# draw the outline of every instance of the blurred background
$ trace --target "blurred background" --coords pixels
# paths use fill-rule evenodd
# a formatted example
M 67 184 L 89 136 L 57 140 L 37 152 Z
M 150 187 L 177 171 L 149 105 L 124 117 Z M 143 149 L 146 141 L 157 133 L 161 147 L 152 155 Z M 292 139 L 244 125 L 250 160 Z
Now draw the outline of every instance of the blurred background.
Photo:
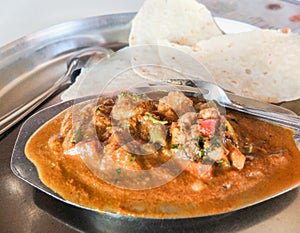
M 1 4 L 0 11 L 0 47 L 21 37 L 59 23 L 92 16 L 125 12 L 135 12 L 140 8 L 144 0 L 86 0 L 82 1 L 76 0 L 54 0 L 50 1 L 30 0 L 0 0 Z M 259 26 L 263 28 L 274 28 L 289 27 L 294 31 L 300 33 L 300 0 L 216 0 L 198 0 L 207 6 L 212 11 L 214 15 L 242 21 Z

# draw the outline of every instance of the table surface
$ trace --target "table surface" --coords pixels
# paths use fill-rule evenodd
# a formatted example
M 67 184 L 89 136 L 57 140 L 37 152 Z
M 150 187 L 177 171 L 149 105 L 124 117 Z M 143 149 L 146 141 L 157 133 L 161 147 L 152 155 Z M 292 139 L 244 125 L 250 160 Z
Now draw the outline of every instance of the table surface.
M 69 211 L 73 211 L 73 215 L 65 215 L 64 209 L 66 206 L 51 198 L 30 186 L 13 175 L 10 168 L 10 158 L 20 125 L 0 139 L 0 183 L 1 187 L 0 198 L 0 232 L 16 232 L 20 233 L 25 232 L 78 232 L 66 223 L 72 218 L 76 218 L 77 210 L 70 207 Z M 0 47 L 5 45 L 23 36 L 59 23 L 92 16 L 125 12 L 133 12 L 138 10 L 142 4 L 144 0 L 112 0 L 108 1 L 104 0 L 87 0 L 83 1 L 73 0 L 54 0 L 50 1 L 28 0 L 1 0 L 2 6 L 0 10 Z M 278 232 L 300 232 L 298 224 L 300 213 L 298 193 L 298 188 L 278 198 L 273 203 L 267 202 L 259 205 L 252 210 L 257 210 L 261 216 L 253 216 L 254 220 L 248 220 L 242 219 L 243 213 L 234 223 L 237 227 L 240 220 L 247 227 L 243 229 L 236 228 L 231 228 L 230 231 L 255 232 L 261 232 L 260 229 L 278 229 Z M 282 18 L 278 17 L 276 22 L 267 21 L 263 21 L 258 17 L 243 17 L 239 14 L 239 19 L 243 21 L 253 22 L 259 26 L 266 27 L 274 27 L 274 25 L 284 26 L 286 24 L 294 28 L 294 31 L 298 32 L 300 28 L 299 22 L 289 22 L 285 21 L 288 17 Z M 240 7 L 234 4 L 234 0 L 227 6 L 233 8 L 226 13 L 221 12 L 220 8 L 217 8 L 215 0 L 211 0 L 211 9 L 223 16 L 234 18 L 238 14 L 232 14 Z M 299 4 L 292 7 L 288 4 L 284 5 L 282 14 L 277 11 L 276 15 L 295 15 L 300 14 Z M 286 215 L 283 209 L 293 211 L 295 216 Z M 56 205 L 56 210 L 55 214 L 51 213 L 51 205 Z M 265 0 L 265 5 L 270 2 L 282 4 L 282 2 Z M 271 226 L 269 225 L 275 221 L 275 225 Z M 16 203 L 15 199 L 22 200 Z M 62 209 L 57 212 L 57 207 Z M 282 226 L 288 226 L 288 228 Z

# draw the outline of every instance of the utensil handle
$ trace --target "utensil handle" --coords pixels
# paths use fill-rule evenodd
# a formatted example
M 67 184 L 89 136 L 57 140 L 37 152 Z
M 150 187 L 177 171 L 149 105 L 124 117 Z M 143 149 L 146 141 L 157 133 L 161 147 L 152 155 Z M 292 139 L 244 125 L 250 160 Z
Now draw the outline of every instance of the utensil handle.
M 281 113 L 279 113 L 272 111 L 264 111 L 266 110 L 256 108 L 248 107 L 238 104 L 235 103 L 230 100 L 222 102 L 220 100 L 219 103 L 225 107 L 242 112 L 260 117 L 271 121 L 282 126 L 290 128 L 294 130 L 299 134 L 300 134 L 300 116 Z M 195 80 L 172 79 L 168 81 L 174 86 L 182 86 L 182 90 L 184 90 L 188 87 L 193 89 L 197 91 L 195 88 L 195 84 L 197 84 L 196 86 L 201 89 L 203 87 L 210 91 L 212 91 L 210 87 L 211 86 L 207 86 L 207 82 L 198 80 L 194 81 Z M 269 106 L 265 103 L 264 102 L 263 107 Z M 203 92 L 203 90 L 200 91 Z
M 271 121 L 282 126 L 290 128 L 296 131 L 300 136 L 300 116 L 281 113 L 279 113 L 272 111 L 266 111 L 262 109 L 248 107 L 235 103 L 230 100 L 222 101 L 222 100 L 218 103 L 225 107 L 245 113 L 263 118 Z M 209 90 L 207 91 L 212 91 L 212 85 L 208 86 L 208 82 L 197 80 L 174 79 L 170 79 L 169 82 L 174 86 L 182 86 L 182 90 L 184 90 L 188 87 L 194 89 L 196 92 L 195 86 L 201 89 L 201 92 L 203 92 L 202 88 Z M 267 103 L 260 103 L 261 106 L 270 108 Z M 215 89 L 217 86 L 214 83 Z M 224 96 L 225 94 L 227 98 L 227 93 L 226 95 L 224 91 Z M 274 106 L 272 110 L 276 107 Z M 253 104 L 253 99 L 252 102 Z
M 0 135 L 4 133 L 7 130 L 18 122 L 31 112 L 42 103 L 57 91 L 59 91 L 62 87 L 66 85 L 70 85 L 74 80 L 72 80 L 72 75 L 75 71 L 83 68 L 92 63 L 98 62 L 110 56 L 112 52 L 110 49 L 106 49 L 102 47 L 89 47 L 91 48 L 86 48 L 79 51 L 73 54 L 67 61 L 67 70 L 65 74 L 59 79 L 54 83 L 54 85 L 40 95 L 28 102 L 24 104 L 17 107 L 8 113 L 3 116 L 0 120 Z
M 300 116 L 273 112 L 266 111 L 258 109 L 251 108 L 242 106 L 236 104 L 232 104 L 232 106 L 227 106 L 229 107 L 239 111 L 253 115 L 258 116 L 267 120 L 273 121 L 282 126 L 290 128 L 300 133 Z

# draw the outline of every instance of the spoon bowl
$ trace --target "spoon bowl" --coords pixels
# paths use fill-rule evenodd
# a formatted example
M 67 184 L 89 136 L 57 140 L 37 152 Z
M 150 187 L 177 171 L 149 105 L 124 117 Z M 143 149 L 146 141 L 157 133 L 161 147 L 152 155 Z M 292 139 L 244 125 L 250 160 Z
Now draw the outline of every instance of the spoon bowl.
M 32 100 L 17 107 L 0 117 L 0 135 L 2 134 L 26 116 L 36 108 L 42 103 L 56 92 L 74 83 L 77 76 L 81 69 L 85 67 L 90 63 L 95 61 L 95 60 L 99 61 L 108 57 L 109 57 L 112 52 L 112 50 L 99 47 L 92 47 L 85 49 L 81 50 L 72 55 L 67 61 L 67 70 L 65 74 L 59 79 L 55 82 L 53 86 Z

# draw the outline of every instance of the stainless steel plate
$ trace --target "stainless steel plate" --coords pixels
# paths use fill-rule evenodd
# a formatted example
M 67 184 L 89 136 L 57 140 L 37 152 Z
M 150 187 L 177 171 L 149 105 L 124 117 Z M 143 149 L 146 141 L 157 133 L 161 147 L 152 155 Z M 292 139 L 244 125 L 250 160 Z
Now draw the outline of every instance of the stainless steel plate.
M 276 215 L 296 216 L 300 214 L 297 206 L 300 202 L 297 189 L 274 199 L 249 208 L 228 214 L 202 218 L 167 220 L 144 219 L 108 214 L 101 215 L 96 212 L 72 206 L 60 201 L 56 201 L 53 197 L 63 200 L 52 191 L 43 185 L 38 178 L 35 168 L 24 155 L 23 149 L 27 138 L 31 135 L 35 128 L 60 111 L 73 102 L 67 102 L 54 109 L 39 114 L 40 119 L 29 120 L 20 132 L 18 141 L 20 146 L 15 147 L 11 163 L 13 171 L 20 177 L 29 183 L 29 177 L 35 177 L 34 180 L 30 179 L 30 183 L 36 187 L 42 187 L 43 191 L 50 194 L 50 197 L 38 191 L 34 191 L 34 199 L 31 208 L 38 207 L 64 223 L 78 230 L 90 232 L 197 232 L 228 232 L 237 231 L 246 232 L 254 226 L 267 221 L 267 227 L 264 223 L 260 229 L 264 232 L 271 229 L 276 230 Z M 100 46 L 109 47 L 117 47 L 126 44 L 131 20 L 135 14 L 118 14 L 91 18 L 67 23 L 56 26 L 23 38 L 0 49 L 0 68 L 1 74 L 0 81 L 0 117 L 8 106 L 22 103 L 25 99 L 29 99 L 45 90 L 64 74 L 65 70 L 66 59 L 75 51 L 99 43 Z M 290 109 L 299 113 L 299 102 L 286 103 Z M 287 225 L 282 229 L 292 229 L 291 225 Z M 49 104 L 59 102 L 58 97 Z M 56 229 L 47 224 L 48 229 Z M 10 195 L 9 191 L 2 195 Z
M 116 16 L 87 18 L 82 20 L 61 24 L 29 36 L 20 39 L 0 49 L 0 71 L 1 75 L 0 80 L 0 119 L 13 110 L 23 105 L 38 96 L 54 84 L 66 71 L 66 60 L 75 52 L 82 49 L 95 46 L 110 47 L 108 48 L 117 49 L 127 44 L 127 40 L 130 26 L 130 21 L 134 14 L 124 14 Z
M 233 225 L 229 224 L 231 220 L 233 224 L 241 224 L 235 219 L 239 216 L 247 215 L 251 214 L 252 218 L 255 212 L 258 211 L 263 214 L 254 221 L 258 221 L 265 214 L 275 214 L 279 212 L 293 201 L 298 191 L 296 190 L 290 192 L 284 196 L 277 197 L 271 201 L 267 200 L 294 189 L 297 185 L 289 188 L 284 191 L 259 202 L 251 204 L 251 208 L 245 208 L 248 206 L 243 206 L 237 211 L 232 211 L 222 214 L 198 218 L 156 219 L 140 218 L 129 216 L 125 216 L 114 213 L 99 213 L 95 210 L 77 205 L 64 199 L 52 190 L 45 186 L 40 180 L 36 168 L 26 157 L 24 150 L 26 143 L 33 133 L 46 122 L 67 108 L 88 98 L 88 97 L 81 100 L 73 100 L 57 104 L 44 109 L 33 115 L 22 125 L 13 151 L 13 155 L 11 161 L 11 168 L 14 174 L 26 182 L 43 192 L 49 195 L 50 197 L 60 201 L 56 203 L 59 207 L 65 203 L 69 206 L 62 206 L 69 211 L 72 210 L 78 216 L 89 221 L 89 225 L 83 224 L 77 225 L 78 221 L 71 221 L 70 224 L 80 229 L 87 227 L 87 231 L 93 232 L 99 229 L 113 229 L 117 232 L 124 232 L 124 229 L 129 232 L 139 229 L 144 232 L 163 232 L 168 231 L 172 232 L 193 231 L 197 232 L 199 228 L 206 227 L 216 221 L 223 225 L 217 226 L 218 232 L 226 232 L 227 227 L 232 230 Z M 55 215 L 56 209 L 42 202 L 38 202 L 37 205 L 49 212 Z M 37 193 L 42 199 L 47 200 L 41 193 Z M 283 111 L 282 107 L 277 110 Z M 276 205 L 275 210 L 273 205 Z
M 39 178 L 39 175 L 36 168 L 34 164 L 27 159 L 25 152 L 25 147 L 27 142 L 31 136 L 36 131 L 43 125 L 51 119 L 60 113 L 64 110 L 71 106 L 79 104 L 86 100 L 91 100 L 94 102 L 97 97 L 84 97 L 84 98 L 73 100 L 68 101 L 51 106 L 36 113 L 29 118 L 22 126 L 20 130 L 19 135 L 16 141 L 12 156 L 11 163 L 11 168 L 14 174 L 26 182 L 51 196 L 59 200 L 88 210 L 95 211 L 95 210 L 82 206 L 76 204 L 68 201 L 64 199 L 52 190 L 43 184 Z M 161 91 L 165 87 L 161 86 L 152 86 L 150 87 L 140 87 L 136 89 L 137 93 L 150 93 L 155 96 L 155 93 L 161 95 Z M 261 202 L 275 197 L 276 196 L 286 192 L 300 185 L 300 183 L 294 185 L 287 188 L 283 191 L 278 192 L 268 197 L 257 202 L 251 203 L 248 205 L 241 205 L 239 209 L 254 205 Z M 265 109 L 268 109 L 270 105 L 273 109 L 275 111 L 281 112 L 285 110 L 284 108 L 280 107 L 273 106 L 265 103 L 261 103 Z M 239 97 L 239 101 L 245 105 L 249 106 L 247 98 Z M 199 95 L 197 87 L 193 93 Z M 114 213 L 110 213 L 116 217 L 120 217 L 120 215 Z M 172 87 L 168 86 L 165 90 L 170 91 Z M 227 212 L 231 212 L 238 209 L 232 209 Z M 182 86 L 182 91 L 184 91 L 185 86 Z M 255 105 L 256 104 L 261 102 L 255 101 Z M 190 92 L 192 88 L 186 90 Z M 231 95 L 232 99 L 235 95 Z M 286 109 L 287 113 L 290 112 Z M 161 90 L 158 93 L 157 90 Z M 272 122 L 276 124 L 276 121 Z

